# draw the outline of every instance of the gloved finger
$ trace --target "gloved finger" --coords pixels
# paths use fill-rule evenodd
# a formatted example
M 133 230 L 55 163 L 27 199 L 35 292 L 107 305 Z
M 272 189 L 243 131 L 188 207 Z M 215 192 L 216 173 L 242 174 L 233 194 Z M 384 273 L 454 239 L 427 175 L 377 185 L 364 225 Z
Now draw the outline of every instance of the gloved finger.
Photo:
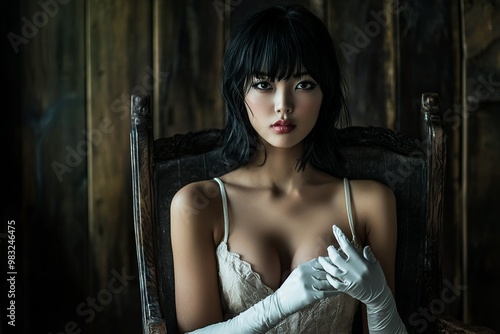
M 327 280 L 327 273 L 323 271 L 321 272 L 324 273 L 320 276 L 312 276 L 312 281 L 311 279 L 312 284 L 312 288 L 317 291 L 324 291 L 332 288 L 331 287 L 331 286 Z
M 327 273 L 321 265 L 321 264 L 318 263 L 318 267 L 319 265 L 320 269 L 314 269 L 310 276 L 316 280 L 325 280 L 326 278 Z
M 341 253 L 342 250 L 338 250 L 333 247 L 334 246 L 329 246 L 327 249 L 328 255 L 333 265 L 345 271 L 345 267 L 347 259 L 348 259 L 343 252 Z
M 307 263 L 309 263 L 311 268 L 316 271 L 322 271 L 323 269 L 323 268 L 320 263 L 319 264 L 318 258 L 314 258 Z
M 363 254 L 366 260 L 367 259 L 370 263 L 374 264 L 378 261 L 377 260 L 370 247 L 371 246 L 365 246 L 363 250 Z
M 318 262 L 319 263 L 317 264 L 321 266 L 320 259 L 322 259 L 327 262 L 331 264 L 333 264 L 333 263 L 329 256 L 328 255 L 326 256 L 320 256 L 317 258 Z M 332 245 L 331 247 L 333 247 Z
M 334 296 L 340 294 L 338 293 L 342 292 L 336 289 L 329 283 L 327 279 L 325 279 L 320 285 L 316 284 L 312 285 L 312 289 L 315 291 L 316 299 L 321 299 Z
M 301 277 L 311 282 L 312 288 L 317 291 L 321 291 L 325 289 L 331 287 L 326 280 L 326 276 L 327 274 L 320 263 L 319 263 L 317 258 L 314 259 L 300 265 Z
M 349 241 L 345 235 L 340 228 L 339 228 L 335 225 L 333 225 L 333 233 L 343 252 L 347 255 L 348 259 L 351 257 L 360 256 L 355 248 Z
M 323 268 L 320 262 L 319 258 L 316 258 L 315 264 L 320 268 L 314 268 L 315 272 L 312 273 L 311 278 L 311 288 L 316 291 L 321 293 L 319 296 L 324 297 L 330 296 L 333 289 L 326 277 L 327 275 L 326 271 Z M 325 261 L 325 259 L 322 260 Z
M 320 257 L 319 260 L 319 262 L 322 266 L 325 271 L 325 272 L 334 277 L 340 277 L 344 275 L 346 273 L 333 264 L 324 259 L 325 258 Z M 328 275 L 325 276 L 328 277 Z
M 339 280 L 329 275 L 327 275 L 326 278 L 330 285 L 339 291 L 343 291 L 342 292 L 345 290 L 345 286 L 342 281 Z
M 321 269 L 321 266 L 319 264 L 316 257 L 304 263 L 299 264 L 296 269 L 300 268 L 300 270 L 304 272 L 311 273 L 318 270 L 319 269 Z
M 300 265 L 301 269 L 305 276 L 311 276 L 318 279 L 326 279 L 326 273 L 322 265 L 318 262 L 318 258 L 314 258 L 314 259 Z

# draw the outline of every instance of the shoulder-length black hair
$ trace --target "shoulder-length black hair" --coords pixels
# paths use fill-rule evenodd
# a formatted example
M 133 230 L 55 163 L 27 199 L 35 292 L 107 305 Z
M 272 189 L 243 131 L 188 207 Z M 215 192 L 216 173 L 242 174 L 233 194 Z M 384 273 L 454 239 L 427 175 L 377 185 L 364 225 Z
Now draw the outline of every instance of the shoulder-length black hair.
M 317 122 L 311 131 L 304 140 L 304 150 L 297 163 L 297 168 L 302 171 L 308 163 L 318 168 L 336 161 L 340 156 L 337 149 L 336 130 L 340 120 L 350 123 L 345 99 L 344 80 L 337 57 L 336 47 L 324 23 L 308 9 L 299 5 L 279 5 L 263 9 L 250 16 L 238 27 L 230 38 L 226 46 L 223 65 L 222 93 L 226 106 L 226 123 L 224 133 L 224 146 L 223 151 L 226 161 L 234 167 L 244 166 L 254 158 L 256 150 L 260 144 L 258 136 L 251 124 L 245 106 L 244 101 L 250 79 L 263 73 L 272 80 L 285 80 L 304 69 L 317 81 L 324 95 Z

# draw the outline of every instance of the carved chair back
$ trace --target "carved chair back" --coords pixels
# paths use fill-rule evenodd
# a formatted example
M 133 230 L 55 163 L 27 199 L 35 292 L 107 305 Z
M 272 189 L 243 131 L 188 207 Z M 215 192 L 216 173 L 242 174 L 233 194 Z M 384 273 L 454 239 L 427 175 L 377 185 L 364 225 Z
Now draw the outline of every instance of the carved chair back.
M 422 95 L 422 137 L 417 139 L 407 137 L 388 129 L 376 127 L 350 127 L 338 130 L 344 161 L 340 167 L 323 166 L 325 170 L 336 176 L 352 179 L 373 179 L 388 185 L 394 192 L 397 200 L 398 234 L 396 265 L 396 300 L 401 317 L 411 332 L 420 331 L 425 324 L 425 331 L 444 325 L 446 321 L 430 321 L 420 325 L 421 316 L 418 312 L 419 308 L 428 308 L 433 299 L 441 293 L 440 243 L 442 224 L 445 159 L 445 140 L 437 94 L 427 93 Z M 177 333 L 174 293 L 173 267 L 170 238 L 170 202 L 177 190 L 191 182 L 208 179 L 222 175 L 230 170 L 220 159 L 222 130 L 212 129 L 153 140 L 151 103 L 148 96 L 131 96 L 132 125 L 131 130 L 131 154 L 134 200 L 134 215 L 144 328 L 145 333 Z

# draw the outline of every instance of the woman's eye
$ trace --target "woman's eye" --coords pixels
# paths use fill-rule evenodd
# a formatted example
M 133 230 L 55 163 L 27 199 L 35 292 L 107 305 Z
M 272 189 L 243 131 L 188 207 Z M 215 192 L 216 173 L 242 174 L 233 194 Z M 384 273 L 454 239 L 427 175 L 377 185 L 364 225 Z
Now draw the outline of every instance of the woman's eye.
M 306 81 L 304 82 L 300 82 L 297 86 L 296 85 L 297 89 L 306 90 L 311 90 L 315 88 L 318 85 L 312 82 L 308 82 Z
M 265 82 L 258 82 L 253 84 L 252 83 L 252 87 L 259 90 L 270 90 L 272 88 L 270 84 L 271 83 Z

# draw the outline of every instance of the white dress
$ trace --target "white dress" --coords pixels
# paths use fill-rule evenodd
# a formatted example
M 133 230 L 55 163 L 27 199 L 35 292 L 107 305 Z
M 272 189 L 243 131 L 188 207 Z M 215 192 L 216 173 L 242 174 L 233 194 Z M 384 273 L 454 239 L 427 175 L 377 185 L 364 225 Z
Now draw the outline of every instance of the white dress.
M 229 251 L 227 243 L 229 232 L 229 223 L 227 205 L 227 197 L 224 185 L 219 178 L 214 178 L 220 186 L 224 212 L 224 239 L 218 246 L 216 250 L 222 305 L 225 320 L 229 319 L 246 310 L 275 291 L 263 283 L 258 273 L 254 272 L 249 263 L 241 259 L 239 254 Z M 284 319 L 276 326 L 266 333 L 287 334 L 322 334 L 333 333 L 338 334 L 351 333 L 353 320 L 359 304 L 357 300 L 342 292 L 341 294 L 318 301 Z M 356 241 L 350 203 L 350 192 L 348 179 L 344 179 L 344 184 L 349 222 L 355 247 L 360 251 L 361 247 Z

